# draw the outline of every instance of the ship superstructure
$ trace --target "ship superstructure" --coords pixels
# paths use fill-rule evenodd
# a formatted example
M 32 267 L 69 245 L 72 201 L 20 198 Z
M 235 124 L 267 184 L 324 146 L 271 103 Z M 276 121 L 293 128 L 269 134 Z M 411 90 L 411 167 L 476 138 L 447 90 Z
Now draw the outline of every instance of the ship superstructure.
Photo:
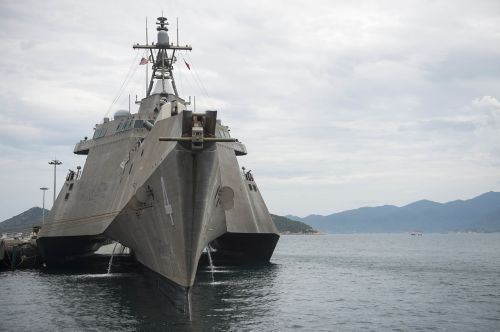
M 58 264 L 92 253 L 105 243 L 116 241 L 131 249 L 135 258 L 171 287 L 183 289 L 187 295 L 194 281 L 199 258 L 207 246 L 232 264 L 250 261 L 268 262 L 279 238 L 278 234 L 252 174 L 241 170 L 236 157 L 247 154 L 245 145 L 230 136 L 228 128 L 217 119 L 217 111 L 194 112 L 189 109 L 190 103 L 179 97 L 173 74 L 176 52 L 191 50 L 190 46 L 175 45 L 169 41 L 167 18 L 158 17 L 158 43 L 132 46 L 137 49 L 147 49 L 152 66 L 152 72 L 145 99 L 141 100 L 138 112 L 119 111 L 96 126 L 93 137 L 77 142 L 73 153 L 87 156 L 84 168 L 69 174 L 39 234 L 37 242 L 47 265 Z

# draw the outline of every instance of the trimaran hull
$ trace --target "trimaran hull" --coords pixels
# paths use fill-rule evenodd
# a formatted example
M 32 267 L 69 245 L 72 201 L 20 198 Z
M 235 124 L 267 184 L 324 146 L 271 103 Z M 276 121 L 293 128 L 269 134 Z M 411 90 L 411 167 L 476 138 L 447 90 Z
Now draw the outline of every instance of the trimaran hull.
M 109 200 L 108 208 L 98 214 L 91 214 L 96 208 L 96 201 L 92 196 L 85 200 L 87 191 L 86 178 L 94 179 L 104 166 L 97 161 L 93 167 L 87 163 L 86 171 L 91 172 L 95 170 L 96 174 L 83 174 L 81 179 L 66 182 L 45 224 L 38 240 L 42 255 L 48 264 L 57 264 L 93 253 L 103 244 L 112 240 L 119 242 L 130 249 L 138 261 L 168 283 L 160 287 L 170 293 L 168 284 L 187 291 L 193 284 L 200 255 L 209 246 L 230 264 L 252 261 L 268 262 L 279 237 L 262 198 L 253 180 L 243 176 L 230 143 L 215 143 L 200 152 L 195 153 L 178 142 L 156 143 L 160 135 L 168 131 L 172 134 L 180 127 L 182 116 L 159 121 L 138 148 L 129 156 L 129 160 L 123 168 L 117 167 L 117 176 L 109 178 L 122 184 L 112 192 L 106 192 L 100 197 L 98 206 L 103 206 L 103 200 Z M 88 159 L 90 164 L 101 157 L 90 153 Z M 65 209 L 65 206 L 74 203 L 78 205 L 77 209 Z M 100 186 L 114 189 L 114 185 L 105 184 Z M 116 208 L 121 201 L 123 206 Z
M 140 64 L 152 62 L 152 76 L 146 96 L 140 103 L 138 113 L 132 114 L 126 111 L 116 112 L 113 120 L 106 118 L 94 128 L 94 138 L 80 141 L 75 148 L 75 154 L 87 155 L 84 170 L 76 172 L 71 171 L 41 229 L 37 242 L 47 265 L 59 264 L 94 253 L 102 244 L 116 241 L 129 248 L 135 258 L 157 278 L 164 281 L 165 289 L 181 289 L 186 295 L 193 285 L 200 256 L 204 250 L 213 250 L 218 258 L 232 264 L 250 261 L 269 262 L 279 236 L 251 173 L 241 169 L 235 156 L 247 154 L 244 145 L 230 137 L 228 128 L 218 120 L 216 111 L 197 113 L 186 109 L 190 104 L 178 96 L 172 72 L 176 52 L 192 50 L 190 46 L 174 46 L 168 39 L 166 18 L 160 17 L 158 21 L 158 43 L 149 45 L 133 45 L 150 53 L 149 59 L 143 58 Z M 162 90 L 152 93 L 154 79 Z

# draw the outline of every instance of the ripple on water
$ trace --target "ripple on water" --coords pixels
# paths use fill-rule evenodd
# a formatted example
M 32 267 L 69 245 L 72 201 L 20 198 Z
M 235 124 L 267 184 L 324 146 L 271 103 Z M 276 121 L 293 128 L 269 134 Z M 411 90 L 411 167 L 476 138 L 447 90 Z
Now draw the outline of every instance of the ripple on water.
M 0 273 L 0 317 L 10 317 L 0 320 L 0 330 L 172 330 L 188 331 L 253 330 L 275 331 L 290 330 L 313 331 L 350 330 L 455 330 L 459 331 L 500 330 L 500 259 L 500 234 L 492 234 L 468 236 L 444 235 L 427 235 L 412 240 L 406 235 L 380 235 L 282 236 L 272 260 L 275 264 L 263 267 L 215 267 L 214 273 L 205 267 L 197 274 L 191 297 L 192 303 L 191 320 L 171 306 L 141 274 L 123 267 L 117 261 L 116 273 L 85 273 L 70 271 L 48 273 L 35 270 L 23 270 Z

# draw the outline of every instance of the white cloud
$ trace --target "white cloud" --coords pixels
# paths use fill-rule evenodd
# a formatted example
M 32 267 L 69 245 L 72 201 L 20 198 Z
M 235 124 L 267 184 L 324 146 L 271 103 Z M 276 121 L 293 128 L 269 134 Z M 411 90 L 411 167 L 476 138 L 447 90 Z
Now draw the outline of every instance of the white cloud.
M 484 109 L 491 110 L 498 112 L 500 112 L 500 100 L 499 102 L 496 98 L 489 96 L 482 96 L 481 98 L 477 98 L 472 101 L 472 104 L 476 107 L 480 109 Z
M 314 1 L 306 5 L 299 1 L 244 1 L 235 5 L 232 1 L 184 2 L 89 1 L 75 3 L 53 0 L 48 2 L 1 2 L 0 7 L 0 38 L 4 47 L 0 59 L 0 168 L 0 180 L 5 188 L 16 188 L 0 195 L 6 207 L 0 214 L 1 220 L 38 203 L 41 198 L 37 188 L 51 183 L 51 170 L 46 164 L 55 154 L 65 163 L 62 170 L 83 163 L 82 157 L 72 155 L 73 144 L 84 136 L 91 136 L 93 124 L 102 120 L 130 67 L 139 55 L 131 49 L 132 43 L 144 40 L 144 16 L 150 17 L 150 39 L 154 36 L 153 21 L 163 8 L 172 21 L 179 15 L 181 42 L 190 42 L 195 50 L 184 57 L 195 71 L 185 69 L 181 56 L 175 72 L 179 89 L 184 96 L 196 95 L 198 108 L 216 108 L 234 136 L 245 142 L 250 153 L 239 161 L 252 169 L 271 211 L 284 214 L 328 213 L 365 204 L 404 204 L 424 197 L 441 201 L 468 197 L 490 190 L 500 190 L 498 179 L 500 163 L 499 138 L 500 24 L 500 5 L 495 1 L 444 1 L 436 2 L 406 1 Z M 111 111 L 128 106 L 128 94 L 144 96 L 144 71 L 139 67 Z M 65 174 L 61 170 L 59 184 Z

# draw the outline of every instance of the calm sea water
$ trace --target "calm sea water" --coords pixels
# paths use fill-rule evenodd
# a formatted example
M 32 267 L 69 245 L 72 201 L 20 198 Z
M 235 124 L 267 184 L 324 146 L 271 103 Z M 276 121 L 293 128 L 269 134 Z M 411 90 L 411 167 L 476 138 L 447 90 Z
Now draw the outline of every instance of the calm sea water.
M 193 292 L 191 318 L 175 309 L 151 287 L 147 280 L 133 265 L 117 260 L 114 273 L 106 275 L 106 264 L 97 268 L 93 272 L 68 269 L 57 271 L 20 270 L 0 272 L 0 330 L 13 331 L 37 330 L 42 331 L 65 330 L 126 330 L 262 331 L 302 330 L 307 331 L 356 331 L 363 330 L 386 331 L 452 330 L 459 331 L 500 331 L 500 234 L 425 234 L 419 237 L 402 234 L 282 236 L 270 265 L 259 268 L 216 268 L 213 278 L 209 268 L 199 271 Z

